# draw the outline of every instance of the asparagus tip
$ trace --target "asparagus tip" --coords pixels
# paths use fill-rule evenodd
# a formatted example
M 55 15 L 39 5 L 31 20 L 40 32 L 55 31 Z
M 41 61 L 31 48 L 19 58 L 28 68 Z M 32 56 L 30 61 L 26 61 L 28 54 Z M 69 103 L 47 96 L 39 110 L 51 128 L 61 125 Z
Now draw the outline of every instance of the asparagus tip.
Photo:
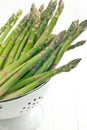
M 64 7 L 64 2 L 61 0 L 59 2 L 59 6 L 62 10 Z
M 71 69 L 75 68 L 81 60 L 81 58 L 77 58 L 79 59 L 74 59 L 74 60 L 69 63 L 71 64 L 69 64 Z
M 80 23 L 80 26 L 84 28 L 87 27 L 87 19 L 83 21 Z
M 23 12 L 20 8 L 17 13 L 18 16 L 22 14 L 22 12 Z

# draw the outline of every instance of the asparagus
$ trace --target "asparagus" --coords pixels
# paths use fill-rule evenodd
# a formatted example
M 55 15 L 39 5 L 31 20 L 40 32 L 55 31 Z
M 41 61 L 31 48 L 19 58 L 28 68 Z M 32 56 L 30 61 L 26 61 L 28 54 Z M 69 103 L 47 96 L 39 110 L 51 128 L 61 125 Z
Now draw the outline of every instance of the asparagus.
M 17 39 L 21 31 L 24 27 L 25 26 L 27 21 L 28 21 L 29 18 L 29 14 L 26 15 L 21 21 L 18 25 L 15 30 L 12 31 L 12 33 L 8 37 L 6 40 L 4 44 L 4 49 L 2 48 L 2 50 L 0 49 L 0 51 L 1 53 L 3 52 L 4 53 L 6 52 L 6 54 L 1 54 L 3 58 L 3 55 L 6 55 L 7 56 L 7 53 L 9 53 L 10 49 L 12 49 L 9 46 L 12 46 L 15 41 Z M 3 63 L 3 60 L 5 60 L 7 58 L 5 57 L 5 59 L 1 58 L 2 61 L 1 61 L 2 63 L 1 63 L 1 67 Z M 8 49 L 6 49 L 7 47 Z M 13 44 L 11 45 L 11 44 Z M 6 49 L 6 50 L 5 50 Z
M 42 13 L 41 20 L 39 28 L 36 33 L 37 33 L 37 35 L 35 39 L 35 43 L 36 42 L 46 28 L 48 23 L 52 16 L 56 7 L 57 3 L 57 1 L 51 2 L 53 1 L 50 1 L 46 10 Z
M 27 61 L 31 56 L 35 54 L 35 52 L 37 51 L 37 48 L 33 48 L 33 51 L 30 52 L 30 53 L 24 56 L 22 56 L 22 58 L 20 58 L 18 61 L 13 64 L 9 66 L 5 70 L 7 73 L 13 70 L 14 68 L 24 63 L 24 62 Z M 86 23 L 87 23 L 87 21 L 83 21 L 82 23 L 84 24 L 79 24 L 79 25 L 77 25 L 78 24 L 78 22 L 74 22 L 72 23 L 72 26 L 70 26 L 70 28 L 68 29 L 67 36 L 68 37 L 68 34 L 70 34 L 71 33 L 71 38 L 73 36 L 74 32 L 76 32 L 76 30 L 78 27 L 79 26 L 79 29 L 78 30 L 80 31 L 80 33 L 77 33 L 79 37 L 80 33 L 82 33 L 82 31 L 84 31 L 86 29 Z M 57 62 L 57 60 L 55 60 L 54 65 L 57 65 L 58 62 Z M 0 74 L 0 77 L 3 77 L 2 74 Z M 66 38 L 66 43 L 67 43 L 67 38 Z M 71 43 L 74 40 L 70 41 Z M 70 39 L 68 40 L 68 43 Z M 75 23 L 76 25 L 73 24 Z M 74 29 L 72 30 L 72 28 Z M 58 56 L 59 56 L 59 53 Z M 73 30 L 75 30 L 73 31 Z M 74 26 L 74 27 L 73 27 Z M 76 27 L 75 27 L 76 26 Z M 71 28 L 71 29 L 70 29 Z M 72 31 L 71 30 L 72 30 Z M 70 31 L 70 32 L 69 32 Z M 65 45 L 65 44 L 64 45 Z M 35 49 L 36 49 L 36 50 Z
M 23 29 L 23 32 L 19 36 L 15 42 L 15 45 L 13 47 L 12 51 L 10 52 L 9 56 L 7 57 L 6 63 L 5 63 L 4 67 L 8 66 L 9 64 L 13 63 L 16 60 L 14 59 L 15 55 L 16 55 L 18 47 L 20 46 L 20 44 L 21 44 L 25 42 L 25 37 L 27 37 L 25 36 L 28 29 L 28 27 Z M 28 34 L 27 35 L 28 35 Z M 25 36 L 25 37 L 24 36 Z
M 25 46 L 23 50 L 23 54 L 29 51 L 30 49 L 33 45 L 36 34 L 36 30 L 38 29 L 40 20 L 40 15 L 38 10 L 36 8 L 35 13 L 34 20 L 30 33 L 29 37 Z
M 15 15 L 16 14 L 12 14 L 10 18 L 8 20 L 4 25 L 4 26 L 0 28 L 0 36 L 2 34 L 10 23 L 13 22 Z
M 35 34 L 35 29 L 36 29 L 39 23 L 39 17 L 40 15 L 39 15 L 39 12 L 37 11 L 37 9 L 33 3 L 32 8 L 31 8 L 31 14 L 30 14 L 30 23 L 29 24 L 30 24 L 30 27 L 31 27 L 29 32 L 27 33 L 26 37 L 24 38 L 24 42 L 22 42 L 22 44 L 20 46 L 15 57 L 15 60 L 17 60 L 19 57 L 23 49 L 23 47 L 24 47 L 24 50 L 26 50 L 26 49 L 28 50 L 29 46 L 32 46 L 33 43 L 33 38 Z M 25 43 L 26 43 L 26 44 Z M 24 46 L 25 46 L 25 47 Z M 27 47 L 27 48 L 26 48 Z M 25 51 L 26 52 L 26 51 Z
M 41 59 L 39 63 L 36 65 L 35 66 L 32 70 L 27 73 L 29 74 L 25 74 L 27 75 L 23 77 L 25 78 L 29 77 L 33 75 L 34 75 L 37 70 L 44 64 L 44 61 L 45 63 L 47 59 Z M 53 40 L 56 36 L 55 35 L 51 35 L 50 38 L 48 38 L 46 42 L 47 42 L 46 45 L 52 42 Z M 65 32 L 62 32 L 62 37 L 64 34 L 63 33 Z M 51 54 L 50 52 L 49 56 L 51 56 Z M 45 48 L 44 46 L 43 48 Z M 62 38 L 61 37 L 61 39 L 62 39 Z M 52 58 L 53 57 L 51 57 L 51 58 Z
M 14 17 L 13 16 L 13 21 L 9 24 L 7 26 L 4 32 L 1 36 L 0 39 L 0 43 L 2 43 L 6 36 L 13 26 L 15 24 L 22 13 L 22 11 L 20 9 Z
M 5 94 L 5 95 L 13 92 L 16 91 L 24 86 L 33 82 L 38 78 L 36 77 L 42 77 L 43 75 L 43 73 L 39 74 L 38 74 L 31 77 L 29 77 L 25 79 L 20 79 L 19 82 L 18 82 L 13 86 L 15 87 L 12 87 L 9 89 L 8 90 Z
M 33 55 L 37 52 L 39 51 L 37 50 L 41 48 L 37 48 L 33 47 L 32 51 L 31 51 L 25 55 L 22 56 L 19 60 L 14 62 L 14 63 L 10 65 L 3 69 L 5 70 L 1 71 L 0 75 L 0 79 L 4 78 L 4 73 L 3 72 L 7 73 L 7 74 L 12 71 L 16 68 L 20 66 L 20 65 L 24 63 L 32 57 L 32 55 Z M 60 44 L 60 42 L 64 36 L 66 34 L 64 32 L 66 31 L 63 31 L 59 33 L 58 36 L 55 36 L 59 38 L 58 39 L 57 42 L 58 40 L 57 45 L 59 41 Z M 53 47 L 50 46 L 53 46 L 55 43 L 55 41 L 56 37 L 52 42 L 48 47 L 49 49 Z M 38 55 L 39 55 L 39 54 L 38 53 Z
M 39 74 L 39 71 L 41 72 L 40 70 L 42 70 L 42 68 L 43 68 L 44 71 L 43 72 L 48 68 L 49 68 L 50 65 L 50 66 L 54 58 L 55 58 L 56 54 L 58 52 L 59 49 L 59 47 L 56 49 L 54 53 L 52 52 L 52 54 L 50 53 L 48 57 L 46 57 L 46 59 L 41 59 L 40 62 L 34 66 L 34 68 L 31 71 L 28 72 L 28 74 L 26 74 L 24 78 L 30 77 L 30 76 L 34 75 L 37 72 L 37 69 Z M 44 63 L 45 61 L 46 63 Z M 39 69 L 40 67 L 41 69 Z M 52 55 L 52 56 L 51 55 Z M 50 58 L 49 57 L 50 57 Z M 48 59 L 49 58 L 49 59 Z M 46 61 L 47 61 L 47 62 Z M 42 67 L 41 67 L 42 66 Z
M 57 69 L 53 69 L 47 72 L 43 73 L 43 76 L 42 76 L 38 78 L 32 83 L 28 85 L 27 85 L 24 87 L 15 92 L 12 93 L 5 96 L 2 100 L 5 100 L 17 97 L 27 93 L 32 90 L 36 88 L 38 86 L 47 81 L 51 78 L 57 74 L 61 73 L 62 72 L 68 72 L 72 69 L 75 68 L 80 61 L 82 59 L 76 59 L 63 66 Z
M 56 12 L 55 13 L 55 14 L 52 19 L 51 21 L 43 33 L 34 46 L 37 47 L 42 45 L 46 39 L 47 35 L 48 37 L 49 35 L 53 29 L 56 24 L 60 14 L 61 14 L 64 6 L 62 0 L 61 2 L 60 0 L 59 5 Z
M 58 64 L 62 57 L 65 52 L 72 42 L 84 31 L 85 31 L 85 30 L 87 27 L 87 20 L 84 20 L 86 21 L 82 21 L 79 25 L 78 22 L 79 21 L 76 21 L 72 22 L 72 23 L 66 34 L 65 40 L 63 45 L 60 51 L 59 52 L 57 57 L 55 61 L 53 66 L 59 65 Z
M 32 70 L 31 70 L 22 78 L 26 78 L 34 75 L 35 73 L 39 68 L 40 67 L 43 65 L 43 61 L 44 63 L 46 59 L 41 59 L 40 62 L 33 67 Z
M 6 73 L 4 70 L 0 72 L 1 74 L 2 72 L 2 78 L 1 76 L 2 80 L 0 82 L 0 87 L 2 85 L 10 78 L 17 72 L 26 64 L 28 63 L 25 63 L 23 64 L 11 72 L 10 73 Z M 4 78 L 3 79 L 3 77 L 4 77 Z
M 34 49 L 40 46 L 42 46 L 45 41 L 46 37 L 50 34 L 58 19 L 60 14 L 61 14 L 61 13 L 63 9 L 63 3 L 61 0 L 59 3 L 59 6 L 55 14 L 50 23 L 44 32 L 38 40 L 34 46 L 36 47 L 32 49 L 34 50 L 38 50 L 36 49 Z M 3 60 L 3 54 L 2 57 L 0 61 L 1 63 L 0 64 L 0 68 L 2 68 L 3 64 L 3 62 L 6 57 L 4 56 L 5 57 Z M 22 63 L 26 60 L 24 58 L 23 60 L 23 56 L 22 58 L 23 62 L 21 61 Z M 28 54 L 27 53 L 26 58 L 27 60 L 27 55 L 30 55 Z M 32 51 L 31 49 L 30 56 Z M 9 46 L 9 48 L 10 48 L 10 47 Z M 9 50 L 9 49 L 8 48 L 8 50 Z M 35 55 L 35 52 L 34 53 Z M 19 61 L 18 60 L 18 62 L 19 62 Z M 16 65 L 17 65 L 17 64 L 16 63 Z M 18 65 L 19 67 L 19 64 Z
M 81 41 L 80 41 L 75 44 L 68 47 L 67 51 L 75 48 L 83 45 L 86 41 L 87 40 L 83 40 Z
M 39 74 L 47 71 L 50 67 L 54 61 L 60 49 L 60 46 L 58 46 L 58 47 L 54 52 L 52 55 L 53 56 L 49 56 L 51 57 L 44 63 L 42 67 L 39 67 L 39 68 L 36 72 L 35 74 Z
M 15 73 L 14 76 L 13 76 L 6 82 L 0 87 L 0 97 L 2 95 L 11 87 L 25 74 L 34 67 L 35 63 L 36 65 L 43 57 L 43 59 L 49 56 L 50 52 L 51 54 L 53 50 L 54 52 L 55 47 L 56 49 L 57 43 L 59 40 L 60 39 L 61 41 L 61 39 L 58 35 L 58 38 L 57 36 L 51 44 L 50 47 L 49 47 L 43 51 L 32 58 L 31 58 L 23 68 L 21 68 L 21 70 Z
M 14 22 L 12 26 L 12 23 L 10 25 L 7 26 L 7 28 L 5 29 L 5 32 L 3 34 L 1 38 L 3 40 L 4 38 L 10 30 L 8 30 L 12 28 L 13 25 L 15 24 L 19 16 L 20 16 L 21 13 L 21 10 L 18 11 L 18 16 L 15 16 L 15 18 L 14 18 Z M 14 31 L 7 37 L 7 39 L 4 41 L 3 46 L 6 46 L 7 44 L 10 40 L 11 39 L 11 36 L 14 36 L 16 32 Z M 3 47 L 0 47 L 0 56 L 2 53 L 4 49 L 3 49 Z M 10 28 L 11 27 L 11 28 Z
M 51 8 L 47 8 L 43 14 L 44 14 L 46 19 L 45 20 L 43 23 L 41 20 L 41 26 L 40 24 L 39 30 L 38 28 L 40 21 L 38 18 L 36 22 L 37 23 L 35 23 L 33 28 L 32 29 L 31 34 L 27 43 L 23 51 L 25 53 L 26 51 L 27 53 L 29 49 L 30 51 L 30 49 L 33 45 L 36 40 L 36 37 L 37 33 L 38 33 L 38 37 L 40 37 L 41 33 L 43 32 L 46 27 L 46 26 L 54 11 L 56 6 L 56 2 L 55 0 L 52 4 L 52 0 L 48 6 L 49 7 Z M 42 6 L 41 6 L 42 8 L 44 7 Z M 37 15 L 37 17 L 38 17 L 38 16 Z M 39 21 L 38 22 L 38 20 L 39 20 Z M 38 38 L 37 37 L 37 39 L 38 39 Z M 38 30 L 38 32 L 37 31 Z
M 20 51 L 22 47 L 25 43 L 26 40 L 30 33 L 30 29 L 28 28 L 31 28 L 31 24 L 34 20 L 35 18 L 36 8 L 34 4 L 32 4 L 30 14 L 28 14 L 24 17 L 24 21 L 27 21 L 28 22 L 27 26 L 25 23 L 26 27 L 23 31 L 18 38 L 15 43 L 15 45 L 10 54 L 6 62 L 5 67 L 12 63 L 14 60 L 15 57 L 15 61 L 17 59 L 20 53 Z M 26 20 L 27 18 L 28 20 L 29 21 Z M 22 42 L 22 46 L 21 43 L 21 41 Z M 20 47 L 19 51 L 18 49 Z M 28 30 L 28 34 L 27 32 Z M 26 34 L 26 36 L 24 35 Z M 24 40 L 22 39 L 24 38 Z M 25 39 L 24 37 L 25 36 Z M 21 47 L 20 46 L 21 44 Z M 17 54 L 16 55 L 16 53 L 17 53 Z M 23 40 L 23 41 L 22 41 L 22 40 Z M 18 50 L 18 51 L 17 51 L 17 50 Z
M 13 30 L 12 39 L 9 40 L 11 40 L 11 44 L 10 42 L 5 49 L 4 50 L 4 51 L 1 56 L 0 60 L 0 64 L 1 70 L 4 64 L 4 61 L 6 59 L 5 55 L 8 55 L 10 50 L 14 44 L 14 43 L 18 36 L 16 34 L 15 40 L 13 37 L 14 32 Z M 36 6 L 32 5 L 31 9 L 32 11 L 32 13 L 31 18 L 32 16 L 31 21 L 33 19 L 34 13 L 33 12 L 35 11 L 34 7 Z M 24 35 L 26 31 L 27 33 L 27 29 L 26 28 L 22 33 L 21 35 L 23 36 L 19 36 L 21 37 L 21 39 L 22 41 L 22 39 Z M 6 65 L 7 64 L 8 66 L 9 62 L 8 64 L 9 60 L 8 58 Z M 20 43 L 20 41 L 21 43 L 20 38 L 18 40 L 19 42 L 18 46 Z M 30 23 L 32 22 L 29 23 L 27 28 L 31 25 Z M 24 40 L 23 43 L 25 40 L 24 38 Z M 12 58 L 11 61 L 12 63 Z M 4 59 L 3 58 L 4 56 Z
M 22 51 L 27 41 L 31 31 L 31 28 L 26 35 L 21 43 L 21 45 L 20 45 L 15 57 L 14 60 L 15 61 L 20 58 L 20 56 L 22 53 Z
M 36 64 L 34 68 L 32 68 L 32 70 L 28 72 L 28 74 L 25 77 L 27 77 L 33 74 L 37 71 L 38 68 L 39 68 L 39 66 L 41 66 L 43 62 L 45 62 L 46 61 L 46 58 L 40 60 L 40 63 L 37 64 L 37 65 Z M 59 37 L 59 41 L 57 42 L 57 44 L 61 42 L 66 32 L 66 31 L 63 31 L 58 34 L 58 37 Z M 1 80 L 0 85 L 2 85 L 2 83 L 3 83 L 10 77 L 14 74 L 15 71 L 14 72 L 12 71 L 12 73 L 11 74 L 9 74 L 4 78 L 4 80 Z M 2 71 L 1 79 L 3 78 L 5 72 L 5 75 L 6 75 L 6 71 Z M 16 69 L 17 70 L 17 69 Z M 17 72 L 17 71 L 16 72 Z
M 39 7 L 39 11 L 41 15 L 42 14 L 44 10 L 44 4 L 43 4 Z

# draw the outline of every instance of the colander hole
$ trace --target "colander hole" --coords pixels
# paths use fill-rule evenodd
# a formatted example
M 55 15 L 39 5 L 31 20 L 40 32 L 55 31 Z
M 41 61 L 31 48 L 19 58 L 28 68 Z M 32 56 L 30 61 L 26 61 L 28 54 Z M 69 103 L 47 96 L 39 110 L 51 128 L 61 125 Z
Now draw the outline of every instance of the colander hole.
M 32 104 L 30 103 L 29 101 L 28 105 Z
M 40 99 L 41 99 L 41 96 L 37 97 Z
M 35 103 L 32 104 L 35 105 Z
M 36 98 L 33 100 L 36 101 Z
M 26 108 L 29 109 L 30 109 L 30 107 Z
M 26 107 L 23 107 L 23 109 L 26 109 Z
M 20 111 L 20 113 L 23 113 L 23 111 Z

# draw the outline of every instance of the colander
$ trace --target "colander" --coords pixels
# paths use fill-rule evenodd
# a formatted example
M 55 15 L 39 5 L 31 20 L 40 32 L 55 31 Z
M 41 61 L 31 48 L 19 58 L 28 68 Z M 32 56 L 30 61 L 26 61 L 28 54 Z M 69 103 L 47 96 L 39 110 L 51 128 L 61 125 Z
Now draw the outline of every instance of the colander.
M 31 112 L 34 107 L 37 106 L 38 103 L 42 100 L 44 96 L 47 91 L 49 85 L 48 83 L 49 81 L 41 85 L 32 91 L 26 94 L 19 97 L 8 100 L 0 101 L 0 120 L 4 119 L 8 119 L 17 117 L 22 115 L 28 112 L 28 113 Z

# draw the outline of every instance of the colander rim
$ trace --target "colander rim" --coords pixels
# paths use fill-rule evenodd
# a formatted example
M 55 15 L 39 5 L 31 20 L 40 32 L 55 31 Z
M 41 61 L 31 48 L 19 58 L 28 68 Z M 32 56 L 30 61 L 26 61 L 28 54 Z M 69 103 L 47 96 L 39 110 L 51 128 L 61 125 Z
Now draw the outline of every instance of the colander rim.
M 16 100 L 28 95 L 29 94 L 30 94 L 36 91 L 45 85 L 48 81 L 46 81 L 46 82 L 40 85 L 34 89 L 29 92 L 24 94 L 20 96 L 17 96 L 17 97 L 5 100 L 0 100 L 0 104 L 1 103 L 12 101 Z

